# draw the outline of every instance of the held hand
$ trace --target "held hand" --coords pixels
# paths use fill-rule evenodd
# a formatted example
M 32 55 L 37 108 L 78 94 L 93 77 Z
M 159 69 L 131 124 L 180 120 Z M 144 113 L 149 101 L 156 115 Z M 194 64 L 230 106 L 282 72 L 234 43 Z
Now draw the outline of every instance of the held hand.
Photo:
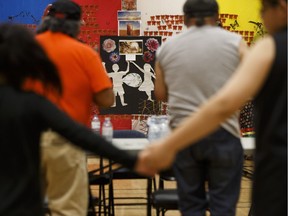
M 140 174 L 146 176 L 151 176 L 151 177 L 155 175 L 157 173 L 155 169 L 152 168 L 147 165 L 144 159 L 141 155 L 141 152 L 138 156 L 138 160 L 135 167 L 135 171 Z
M 173 151 L 167 147 L 162 141 L 155 143 L 151 143 L 146 149 L 140 152 L 139 156 L 141 160 L 150 170 L 155 170 L 159 171 L 171 167 L 177 153 Z

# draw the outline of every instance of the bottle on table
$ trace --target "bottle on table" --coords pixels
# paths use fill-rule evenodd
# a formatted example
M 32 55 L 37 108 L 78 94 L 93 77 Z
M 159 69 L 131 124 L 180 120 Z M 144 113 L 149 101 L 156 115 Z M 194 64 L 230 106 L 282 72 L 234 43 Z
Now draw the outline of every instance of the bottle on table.
M 112 142 L 113 136 L 113 127 L 110 117 L 105 117 L 102 127 L 102 136 L 105 137 L 106 140 Z
M 101 123 L 97 115 L 94 115 L 94 116 L 91 122 L 91 128 L 93 132 L 99 134 L 100 136 L 100 133 Z
M 148 126 L 148 140 L 151 142 L 164 137 L 168 135 L 170 131 L 168 123 L 169 123 L 168 117 L 164 115 L 157 116 L 153 115 L 154 116 L 149 117 L 147 121 Z
M 161 129 L 159 124 L 158 123 L 157 118 L 156 116 L 152 116 L 147 119 L 147 123 L 149 127 L 148 128 L 148 140 L 151 142 L 157 140 L 161 135 Z

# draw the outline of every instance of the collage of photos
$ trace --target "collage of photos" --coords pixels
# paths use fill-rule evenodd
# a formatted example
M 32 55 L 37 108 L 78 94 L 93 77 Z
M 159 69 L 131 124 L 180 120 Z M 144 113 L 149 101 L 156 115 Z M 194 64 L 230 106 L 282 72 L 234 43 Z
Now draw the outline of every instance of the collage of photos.
M 146 114 L 141 104 L 145 101 L 145 105 L 152 105 L 156 103 L 154 93 L 154 86 L 155 76 L 154 67 L 156 50 L 161 46 L 161 37 L 127 36 L 101 36 L 100 39 L 101 46 L 100 51 L 100 55 L 104 66 L 113 84 L 113 89 L 115 97 L 115 104 L 110 108 L 104 110 L 100 110 L 100 114 L 107 114 L 111 113 L 120 114 Z M 130 55 L 134 56 L 134 59 L 127 57 Z
M 141 12 L 137 10 L 137 0 L 122 0 L 121 5 L 121 11 L 118 11 L 118 36 L 140 36 L 141 28 Z

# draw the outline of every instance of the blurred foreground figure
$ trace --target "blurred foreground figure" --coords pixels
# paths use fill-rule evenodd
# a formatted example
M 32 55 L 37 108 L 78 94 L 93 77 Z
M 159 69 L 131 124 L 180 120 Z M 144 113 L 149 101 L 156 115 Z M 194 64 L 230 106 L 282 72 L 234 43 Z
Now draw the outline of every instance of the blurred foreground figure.
M 121 163 L 126 167 L 134 168 L 137 158 L 117 149 L 113 145 L 94 133 L 85 126 L 79 124 L 72 120 L 49 101 L 43 97 L 31 92 L 23 91 L 22 86 L 26 79 L 30 79 L 37 80 L 43 83 L 43 89 L 46 93 L 52 92 L 60 97 L 62 90 L 61 83 L 55 66 L 48 58 L 44 51 L 35 40 L 33 34 L 23 27 L 10 24 L 0 24 L 0 129 L 1 133 L 0 140 L 0 167 L 1 171 L 0 184 L 0 216 L 43 216 L 43 200 L 40 164 L 41 164 L 40 155 L 41 150 L 39 145 L 41 133 L 49 128 L 58 133 L 79 147 L 94 153 L 99 154 L 114 161 Z M 55 146 L 60 145 L 62 143 L 55 143 Z M 87 191 L 87 187 L 82 189 Z

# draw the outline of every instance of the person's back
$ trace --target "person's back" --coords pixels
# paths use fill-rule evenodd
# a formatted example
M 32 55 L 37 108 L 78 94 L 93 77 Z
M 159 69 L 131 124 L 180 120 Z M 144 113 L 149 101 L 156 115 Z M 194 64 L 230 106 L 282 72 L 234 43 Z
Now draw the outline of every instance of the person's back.
M 70 115 L 75 120 L 89 126 L 89 118 L 91 113 L 90 109 L 94 92 L 109 88 L 111 88 L 111 83 L 107 81 L 106 77 L 103 78 L 103 67 L 99 55 L 90 47 L 62 33 L 47 31 L 36 36 L 36 38 L 44 48 L 50 58 L 57 66 L 62 80 L 63 90 L 64 90 L 63 95 L 59 100 L 53 101 L 62 109 Z
M 114 96 L 111 82 L 106 72 L 103 67 L 99 54 L 87 45 L 80 42 L 76 39 L 80 31 L 81 21 L 81 7 L 73 1 L 67 0 L 57 0 L 46 8 L 44 17 L 38 29 L 36 38 L 40 43 L 54 64 L 57 66 L 63 87 L 63 93 L 61 97 L 57 97 L 53 94 L 49 94 L 48 98 L 75 120 L 84 125 L 89 126 L 92 102 L 101 107 L 110 107 L 114 101 Z M 74 146 L 56 133 L 51 130 L 44 133 L 42 140 L 42 156 L 43 174 L 48 202 L 49 208 L 53 216 L 86 216 L 88 203 L 88 186 L 86 156 L 85 152 Z M 42 93 L 41 85 L 35 87 L 32 83 L 32 88 L 38 92 Z
M 241 36 L 229 32 L 216 26 L 207 25 L 202 27 L 191 27 L 185 32 L 166 42 L 158 54 L 157 58 L 160 62 L 162 68 L 165 72 L 165 83 L 169 86 L 168 91 L 168 95 L 169 113 L 171 117 L 171 125 L 174 129 L 182 120 L 193 112 L 197 111 L 199 105 L 203 103 L 221 87 L 230 77 L 240 62 L 239 45 L 241 40 Z M 238 137 L 240 132 L 237 113 L 236 113 L 228 119 L 222 125 L 226 130 Z
M 30 94 L 25 95 L 7 85 L 0 85 L 0 128 L 1 132 L 0 141 L 1 145 L 0 150 L 1 154 L 0 161 L 1 166 L 0 191 L 0 197 L 1 201 L 0 206 L 0 215 L 12 216 L 21 215 L 25 216 L 38 215 L 44 215 L 43 207 L 43 198 L 41 192 L 39 169 L 40 159 L 40 147 L 39 143 L 40 131 L 44 129 L 32 116 L 31 110 L 28 108 L 33 108 L 35 105 L 35 101 L 30 99 Z
M 215 24 L 218 18 L 218 6 L 215 0 L 187 0 L 183 7 L 185 24 L 188 28 L 186 31 L 165 42 L 157 52 L 155 94 L 158 99 L 167 100 L 169 113 L 171 117 L 170 125 L 172 129 L 178 127 L 187 117 L 196 113 L 200 106 L 219 90 L 231 76 L 240 62 L 245 46 L 240 36 L 222 29 Z M 173 167 L 177 182 L 177 187 L 179 198 L 179 208 L 183 216 L 198 215 L 205 215 L 206 207 L 210 209 L 211 215 L 219 215 L 234 216 L 237 202 L 239 197 L 243 158 L 243 151 L 240 140 L 240 129 L 238 119 L 238 113 L 234 113 L 229 119 L 222 123 L 221 127 L 205 138 L 199 141 L 196 145 L 189 147 L 178 153 Z M 209 200 L 206 199 L 205 181 L 208 181 L 208 185 Z

